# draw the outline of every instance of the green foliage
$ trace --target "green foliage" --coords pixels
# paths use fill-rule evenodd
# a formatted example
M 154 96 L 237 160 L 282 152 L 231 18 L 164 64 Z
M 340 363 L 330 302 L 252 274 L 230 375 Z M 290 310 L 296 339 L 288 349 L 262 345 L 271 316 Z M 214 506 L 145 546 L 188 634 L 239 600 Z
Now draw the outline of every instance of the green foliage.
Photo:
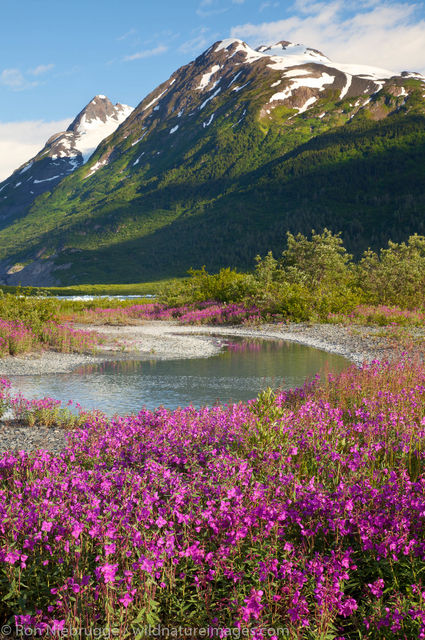
M 0 292 L 0 318 L 5 320 L 21 322 L 31 329 L 36 335 L 40 335 L 46 322 L 57 320 L 57 316 L 59 305 L 58 300 L 51 298 L 39 298 L 28 295 L 25 289 L 18 289 L 15 294 Z
M 190 270 L 189 272 L 193 279 L 199 300 L 206 300 L 210 299 L 222 302 L 239 302 L 254 292 L 255 284 L 254 278 L 249 274 L 238 273 L 235 269 L 227 268 L 221 269 L 217 274 L 211 275 L 207 274 L 204 267 L 200 270 Z
M 231 268 L 222 269 L 216 274 L 207 273 L 204 266 L 201 270 L 189 270 L 191 278 L 174 286 L 172 285 L 162 290 L 160 300 L 171 306 L 209 300 L 214 300 L 227 303 L 242 302 L 256 305 L 266 317 L 271 314 L 296 321 L 303 321 L 316 318 L 326 318 L 329 313 L 345 313 L 351 311 L 361 299 L 354 278 L 352 258 L 345 249 L 339 234 L 334 235 L 326 228 L 321 235 L 313 231 L 310 239 L 301 234 L 294 236 L 290 233 L 287 234 L 287 247 L 282 254 L 282 260 L 277 260 L 270 251 L 265 257 L 257 256 L 254 274 L 240 273 Z
M 300 283 L 316 290 L 320 290 L 340 286 L 344 286 L 350 281 L 350 269 L 352 256 L 347 253 L 339 233 L 335 235 L 325 227 L 323 233 L 318 234 L 313 229 L 310 240 L 299 232 L 295 237 L 292 233 L 287 232 L 287 246 L 282 255 L 285 278 L 288 282 Z
M 365 294 L 366 300 L 373 304 L 384 304 L 397 305 L 407 309 L 425 305 L 425 236 L 414 235 L 410 236 L 407 242 L 397 243 L 389 241 L 388 248 L 382 249 L 377 253 L 370 250 L 366 251 L 358 267 L 358 277 Z
M 37 199 L 29 212 L 0 230 L 0 258 L 17 263 L 31 262 L 41 250 L 63 268 L 55 273 L 65 284 L 99 282 L 120 283 L 185 275 L 189 267 L 217 272 L 224 267 L 248 269 L 256 253 L 265 254 L 270 248 L 277 256 L 284 232 L 308 234 L 311 228 L 341 231 L 347 248 L 358 256 L 369 245 L 375 250 L 389 240 L 402 241 L 412 232 L 425 233 L 425 198 L 422 186 L 425 163 L 424 99 L 415 84 L 403 109 L 394 103 L 394 96 L 383 94 L 354 114 L 348 100 L 341 102 L 328 91 L 309 112 L 288 119 L 289 112 L 279 106 L 267 117 L 260 116 L 264 95 L 255 88 L 243 104 L 235 93 L 231 107 L 217 98 L 215 117 L 207 132 L 202 126 L 209 108 L 181 123 L 171 146 L 165 124 L 134 148 L 117 133 L 113 139 L 125 152 L 87 179 L 88 166 L 81 167 L 52 190 Z M 143 149 L 143 160 L 133 166 Z M 95 154 L 89 163 L 95 163 L 99 156 Z
M 208 274 L 204 267 L 198 270 L 190 269 L 188 273 L 191 275 L 190 279 L 170 284 L 162 288 L 159 295 L 159 300 L 171 306 L 178 306 L 193 302 L 200 302 L 208 300 L 215 300 L 219 302 L 229 303 L 238 302 L 245 300 L 256 292 L 256 282 L 254 277 L 250 274 L 245 274 L 237 272 L 237 270 L 229 268 L 223 268 L 216 274 Z

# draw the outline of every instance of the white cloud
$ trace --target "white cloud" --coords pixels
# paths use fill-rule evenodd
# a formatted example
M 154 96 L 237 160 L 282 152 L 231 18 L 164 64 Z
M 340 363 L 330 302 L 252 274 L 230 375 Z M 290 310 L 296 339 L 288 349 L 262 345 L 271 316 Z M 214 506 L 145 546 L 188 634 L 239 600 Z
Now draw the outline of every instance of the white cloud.
M 208 17 L 221 14 L 227 12 L 229 9 L 229 7 L 223 7 L 221 8 L 217 6 L 216 0 L 201 0 L 201 1 L 196 11 L 196 14 L 201 17 Z M 237 3 L 240 3 L 239 0 L 236 0 Z M 241 0 L 242 4 L 245 0 Z
M 34 87 L 39 86 L 39 81 L 29 80 L 21 70 L 17 68 L 8 68 L 1 71 L 0 76 L 0 84 L 5 86 L 14 91 L 20 91 Z M 49 64 L 45 65 L 39 65 L 36 67 L 27 71 L 27 75 L 38 77 L 54 68 L 54 64 Z
M 134 54 L 128 55 L 123 58 L 124 61 L 130 61 L 152 57 L 164 53 L 168 51 L 168 47 L 164 45 L 158 45 L 157 47 L 150 49 L 143 50 Z
M 33 86 L 37 86 L 38 82 L 28 82 L 20 70 L 16 68 L 10 68 L 8 69 L 4 69 L 0 74 L 0 83 L 9 88 L 15 91 L 19 91 Z
M 258 10 L 260 13 L 269 8 L 275 8 L 279 7 L 279 2 L 275 2 L 265 1 L 260 5 Z
M 136 35 L 136 29 L 132 28 L 131 29 L 122 35 L 116 38 L 117 41 L 121 41 L 125 40 L 130 37 Z
M 265 22 L 258 24 L 248 23 L 236 26 L 231 29 L 231 36 L 247 40 L 254 46 L 265 43 L 270 43 L 285 39 L 320 49 L 330 58 L 340 62 L 352 62 L 376 65 L 396 71 L 408 70 L 425 72 L 425 20 L 417 15 L 419 5 L 399 2 L 391 4 L 378 0 L 359 0 L 355 14 L 351 9 L 353 5 L 347 0 L 337 0 L 333 2 L 315 2 L 311 0 L 297 0 L 291 7 L 292 13 L 291 17 L 272 22 Z
M 200 29 L 193 32 L 193 38 L 186 41 L 180 45 L 178 50 L 182 53 L 192 55 L 196 55 L 202 51 L 208 48 L 214 40 L 218 38 L 218 33 L 211 33 L 209 28 L 205 27 L 201 27 Z
M 0 181 L 4 180 L 17 168 L 22 164 L 38 153 L 50 136 L 66 129 L 72 121 L 71 119 L 47 122 L 41 121 L 5 122 L 0 122 Z
M 33 69 L 32 69 L 28 72 L 35 76 L 38 76 L 47 72 L 54 68 L 55 64 L 49 63 L 51 64 L 43 65 L 39 65 Z

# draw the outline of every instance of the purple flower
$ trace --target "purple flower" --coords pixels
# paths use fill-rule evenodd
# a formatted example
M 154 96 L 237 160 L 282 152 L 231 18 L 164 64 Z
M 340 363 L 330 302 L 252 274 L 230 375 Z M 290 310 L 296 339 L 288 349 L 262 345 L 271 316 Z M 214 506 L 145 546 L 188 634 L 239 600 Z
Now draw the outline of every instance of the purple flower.
M 115 576 L 117 572 L 118 568 L 118 564 L 117 563 L 115 564 L 106 564 L 100 567 L 99 568 L 100 572 L 103 576 L 104 580 L 106 584 L 115 582 Z
M 384 585 L 385 587 L 384 580 L 382 579 L 378 579 L 373 583 L 368 583 L 367 587 L 368 586 L 372 594 L 377 598 L 381 598 L 383 593 Z
M 253 617 L 256 621 L 260 616 L 261 612 L 265 606 L 261 604 L 261 600 L 263 595 L 263 590 L 258 590 L 252 589 L 251 594 L 249 598 L 245 599 L 245 606 L 241 607 L 242 617 L 243 621 L 247 622 Z

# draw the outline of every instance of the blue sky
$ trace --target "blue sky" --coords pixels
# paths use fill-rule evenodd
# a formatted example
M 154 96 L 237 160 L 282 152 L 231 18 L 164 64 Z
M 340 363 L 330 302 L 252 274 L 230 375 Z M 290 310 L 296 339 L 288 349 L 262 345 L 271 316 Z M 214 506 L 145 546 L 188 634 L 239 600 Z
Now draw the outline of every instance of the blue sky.
M 0 180 L 40 147 L 48 136 L 60 129 L 97 93 L 105 94 L 113 101 L 135 106 L 154 88 L 180 66 L 190 61 L 216 40 L 232 36 L 242 38 L 252 45 L 287 39 L 321 49 L 330 57 L 341 62 L 367 63 L 396 70 L 412 70 L 425 72 L 425 6 L 419 3 L 360 0 L 355 4 L 347 0 L 328 2 L 305 0 L 286 2 L 282 0 L 136 0 L 75 0 L 68 2 L 56 0 L 0 0 L 1 15 L 0 32 Z

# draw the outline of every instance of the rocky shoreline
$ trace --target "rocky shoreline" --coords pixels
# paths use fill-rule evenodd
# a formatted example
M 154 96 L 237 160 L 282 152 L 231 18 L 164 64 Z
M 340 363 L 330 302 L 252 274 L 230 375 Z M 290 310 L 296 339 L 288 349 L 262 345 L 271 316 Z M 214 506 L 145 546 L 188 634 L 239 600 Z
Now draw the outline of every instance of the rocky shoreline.
M 207 326 L 188 326 L 166 321 L 150 321 L 139 325 L 123 326 L 100 326 L 83 328 L 97 331 L 103 335 L 106 341 L 98 355 L 64 354 L 49 351 L 0 359 L 0 377 L 70 372 L 82 365 L 95 362 L 120 359 L 140 358 L 165 360 L 172 359 L 209 357 L 219 352 L 223 347 L 223 338 L 233 336 L 274 340 L 286 340 L 306 345 L 343 356 L 357 365 L 377 359 L 387 359 L 394 355 L 394 350 L 379 329 L 371 327 L 347 327 L 336 325 L 315 324 L 263 325 L 251 327 Z M 38 426 L 31 428 L 2 421 L 0 425 L 0 451 L 8 451 L 45 449 L 58 453 L 66 444 L 66 435 L 63 430 Z
M 96 362 L 137 356 L 149 359 L 177 359 L 209 357 L 219 352 L 222 348 L 222 343 L 214 338 L 218 336 L 235 336 L 279 340 L 286 340 L 303 344 L 343 356 L 357 364 L 375 359 L 392 357 L 393 349 L 386 339 L 380 335 L 380 328 L 368 327 L 349 327 L 327 324 L 283 324 L 279 325 L 265 324 L 253 327 L 231 326 L 190 326 L 168 321 L 147 321 L 142 324 L 126 326 L 80 326 L 85 329 L 96 331 L 105 337 L 106 343 L 96 355 L 58 353 L 49 351 L 4 358 L 0 360 L 0 376 L 30 375 L 71 372 L 79 366 Z

